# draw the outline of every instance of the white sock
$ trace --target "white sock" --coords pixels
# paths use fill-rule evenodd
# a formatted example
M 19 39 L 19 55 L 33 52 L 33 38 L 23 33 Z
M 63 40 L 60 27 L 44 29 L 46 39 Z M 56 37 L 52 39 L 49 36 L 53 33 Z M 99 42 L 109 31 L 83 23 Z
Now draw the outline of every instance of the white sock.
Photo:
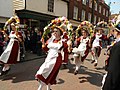
M 77 70 L 78 72 L 79 67 L 77 65 L 75 70 Z
M 37 90 L 42 90 L 42 89 L 44 85 L 45 84 L 41 81 L 40 80 L 40 84 Z
M 4 66 L 2 70 L 3 71 L 9 70 L 10 66 Z
M 95 63 L 98 63 L 98 56 L 96 56 L 95 61 Z
M 50 90 L 50 86 L 52 85 L 48 84 L 47 86 L 47 90 Z
M 96 63 L 99 61 L 95 60 L 95 64 Z
M 92 60 L 94 60 L 94 56 L 92 56 Z

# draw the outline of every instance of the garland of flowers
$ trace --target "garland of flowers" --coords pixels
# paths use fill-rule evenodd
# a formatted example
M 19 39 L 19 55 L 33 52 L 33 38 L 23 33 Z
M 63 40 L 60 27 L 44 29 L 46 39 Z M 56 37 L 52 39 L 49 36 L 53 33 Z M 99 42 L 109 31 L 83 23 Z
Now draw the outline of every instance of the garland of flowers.
M 113 29 L 114 28 L 114 24 L 111 22 L 109 22 L 108 25 L 109 30 Z
M 60 27 L 65 31 L 68 33 L 69 38 L 72 38 L 72 32 L 73 30 L 72 25 L 68 20 L 67 18 L 63 16 L 63 17 L 56 18 L 52 20 L 51 19 L 51 23 L 47 25 L 44 29 L 43 36 L 42 34 L 42 39 L 45 39 L 50 32 L 51 34 L 51 28 L 55 26 L 59 26 Z
M 20 20 L 18 16 L 16 15 L 14 16 L 13 16 L 9 19 L 7 20 L 4 26 L 4 30 L 6 30 L 8 25 L 12 24 L 13 22 L 16 26 L 17 31 L 18 30 L 20 22 Z
M 82 22 L 81 22 L 76 30 L 76 35 L 77 37 L 80 36 L 78 32 L 79 32 L 79 30 L 83 29 L 87 30 L 89 34 L 93 32 L 93 25 L 88 21 L 84 21 Z
M 96 26 L 97 27 L 105 28 L 109 26 L 108 25 L 107 22 L 101 21 L 97 23 Z
M 100 22 L 98 22 L 95 27 L 95 31 L 96 30 L 102 29 L 103 30 L 105 35 L 107 35 L 110 31 L 109 23 L 108 25 L 107 22 L 103 21 Z

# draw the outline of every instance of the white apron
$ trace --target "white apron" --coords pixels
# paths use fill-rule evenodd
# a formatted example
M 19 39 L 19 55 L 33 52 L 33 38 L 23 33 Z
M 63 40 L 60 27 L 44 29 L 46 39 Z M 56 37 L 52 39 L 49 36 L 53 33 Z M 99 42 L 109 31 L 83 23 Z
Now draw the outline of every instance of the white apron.
M 15 39 L 14 38 L 18 37 L 14 34 L 11 33 L 13 32 L 12 30 L 9 36 L 10 40 L 5 50 L 1 55 L 0 57 L 0 61 L 4 62 L 2 63 L 7 63 L 8 60 L 11 53 L 12 49 Z M 21 60 L 20 59 L 19 57 L 20 55 L 20 51 L 19 49 L 18 53 L 19 51 L 17 61 Z
M 37 72 L 36 75 L 41 75 L 46 79 L 52 71 L 56 62 L 58 55 L 59 52 L 60 54 L 60 50 L 59 50 L 62 46 L 62 41 L 60 41 L 57 43 L 53 43 L 53 40 L 51 40 L 47 47 L 49 48 L 48 54 L 46 59 L 45 60 L 45 61 L 41 66 Z

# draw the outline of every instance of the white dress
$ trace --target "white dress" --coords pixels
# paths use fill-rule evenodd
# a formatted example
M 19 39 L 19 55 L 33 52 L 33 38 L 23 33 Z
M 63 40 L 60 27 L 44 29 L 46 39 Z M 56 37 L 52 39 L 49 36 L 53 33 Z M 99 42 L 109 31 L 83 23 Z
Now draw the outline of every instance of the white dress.
M 101 47 L 100 44 L 101 39 L 100 39 L 102 36 L 102 34 L 98 35 L 100 34 L 96 33 L 95 40 L 93 42 L 92 46 L 93 48 L 99 46 Z
M 47 84 L 50 84 L 48 83 L 53 84 L 54 84 L 54 82 L 60 67 L 62 63 L 62 60 L 61 49 L 63 45 L 62 40 L 57 42 L 58 43 L 54 43 L 53 41 L 55 39 L 50 40 L 48 45 L 47 46 L 48 50 L 49 48 L 47 56 L 44 63 L 41 65 L 35 76 L 36 76 L 36 78 L 42 81 Z M 55 78 L 52 78 L 53 77 Z
M 80 54 L 82 57 L 85 56 L 85 52 L 87 48 L 87 43 L 89 40 L 89 38 L 88 37 L 84 39 L 83 38 L 82 36 L 80 42 L 80 43 L 77 49 L 76 47 L 72 49 L 74 50 L 72 51 L 74 54 L 74 56 L 78 56 Z
M 11 57 L 14 57 L 14 55 L 17 55 L 17 57 L 16 58 L 18 59 L 16 61 L 10 61 L 10 64 L 12 64 L 12 63 L 16 63 L 16 61 L 19 61 L 20 59 L 19 57 L 20 57 L 20 49 L 19 49 L 19 46 L 17 46 L 18 48 L 14 48 L 14 50 L 13 50 L 13 47 L 14 45 L 19 45 L 19 41 L 17 39 L 14 38 L 17 38 L 17 36 L 15 35 L 15 33 L 13 33 L 14 31 L 11 31 L 10 35 L 9 35 L 10 40 L 4 52 L 1 54 L 0 59 L 1 62 L 3 62 L 3 63 L 8 63 L 9 65 L 8 60 L 12 60 L 10 59 L 10 55 Z M 16 53 L 14 53 L 14 50 L 16 51 L 18 49 L 18 51 L 17 54 Z M 16 42 L 17 44 L 15 44 Z M 16 50 L 15 49 L 16 49 Z

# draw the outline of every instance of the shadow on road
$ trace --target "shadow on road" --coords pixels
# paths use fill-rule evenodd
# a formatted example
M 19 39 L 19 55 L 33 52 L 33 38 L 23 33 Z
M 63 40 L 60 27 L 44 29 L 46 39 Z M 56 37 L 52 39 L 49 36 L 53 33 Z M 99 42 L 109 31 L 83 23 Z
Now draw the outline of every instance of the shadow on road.
M 19 63 L 11 66 L 11 70 L 7 75 L 3 76 L 0 77 L 0 80 L 4 81 L 8 80 L 12 80 L 12 83 L 17 83 L 25 81 L 28 81 L 35 80 L 35 75 L 37 71 L 41 65 L 44 61 L 44 59 L 37 59 L 37 62 L 36 60 L 32 61 L 25 62 L 23 63 Z
M 104 73 L 101 71 L 99 71 L 104 69 L 104 67 L 102 68 L 96 67 L 98 68 L 92 69 L 88 69 L 88 67 L 82 66 L 81 67 L 79 70 L 78 74 L 76 75 L 81 75 L 81 77 L 77 77 L 80 79 L 80 83 L 83 83 L 88 82 L 92 84 L 100 87 L 101 85 L 102 80 L 103 76 Z M 68 65 L 68 69 L 69 69 L 68 73 L 70 73 L 74 74 L 75 66 L 75 65 L 69 62 Z M 91 61 L 89 58 L 88 61 Z
M 84 77 L 82 76 L 82 77 L 79 77 L 80 80 L 80 83 L 88 82 L 94 85 L 99 86 L 100 87 L 101 85 L 103 74 L 97 72 L 93 72 L 94 71 L 89 69 L 88 70 L 85 70 L 81 69 L 79 74 L 83 74 L 83 75 L 86 75 Z M 86 76 L 87 75 L 87 76 Z

